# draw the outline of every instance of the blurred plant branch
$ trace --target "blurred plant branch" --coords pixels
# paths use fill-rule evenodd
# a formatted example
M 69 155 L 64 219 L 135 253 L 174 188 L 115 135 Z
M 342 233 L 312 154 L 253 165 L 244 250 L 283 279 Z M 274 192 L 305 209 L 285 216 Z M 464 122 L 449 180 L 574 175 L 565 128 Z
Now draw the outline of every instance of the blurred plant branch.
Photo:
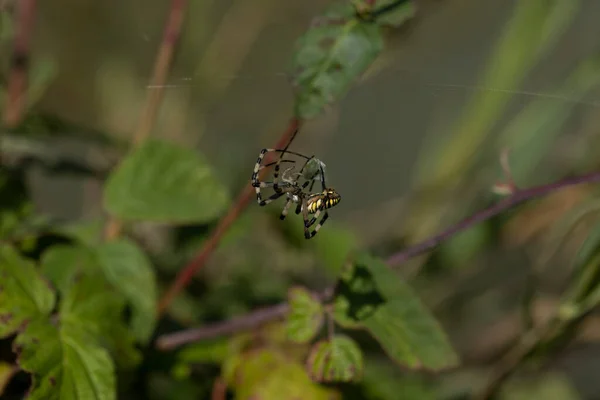
M 164 89 L 167 77 L 172 61 L 175 48 L 180 36 L 184 16 L 184 12 L 187 6 L 187 0 L 172 0 L 169 15 L 165 25 L 161 44 L 155 61 L 153 74 L 150 83 L 155 89 L 148 92 L 138 125 L 133 137 L 132 149 L 134 148 L 146 139 L 149 135 L 157 117 L 158 111 L 162 101 Z M 113 217 L 108 222 L 105 229 L 105 238 L 110 239 L 118 237 L 122 229 L 122 223 Z
M 11 128 L 17 125 L 20 121 L 24 113 L 23 109 L 26 103 L 25 93 L 26 92 L 28 67 L 30 63 L 30 43 L 34 20 L 36 7 L 36 0 L 21 0 L 16 3 L 16 15 L 15 22 L 16 30 L 14 38 L 8 81 L 8 85 L 6 103 L 4 111 L 4 123 L 7 127 Z M 2 7 L 7 7 L 3 3 Z
M 158 313 L 161 314 L 166 310 L 178 293 L 182 291 L 185 286 L 187 286 L 193 277 L 204 265 L 207 260 L 214 251 L 223 236 L 232 224 L 247 206 L 253 197 L 254 191 L 249 182 L 246 187 L 224 217 L 220 221 L 196 257 L 195 257 L 180 271 L 171 285 L 163 295 L 158 306 Z M 289 123 L 287 128 L 273 148 L 284 148 L 292 138 L 295 132 L 299 129 L 301 122 L 296 118 L 292 118 Z M 270 152 L 265 158 L 265 163 L 269 163 L 272 158 Z M 260 174 L 261 177 L 267 171 L 263 169 Z
M 390 256 L 385 262 L 391 266 L 396 266 L 436 248 L 441 243 L 451 238 L 456 234 L 522 203 L 574 185 L 600 182 L 600 172 L 594 172 L 584 175 L 567 178 L 552 183 L 519 190 L 497 203 L 462 220 L 440 233 Z M 184 344 L 255 328 L 263 323 L 284 317 L 288 309 L 287 303 L 282 303 L 269 307 L 227 321 L 200 328 L 195 328 L 161 336 L 157 340 L 157 347 L 163 350 L 168 350 Z M 176 286 L 176 282 L 171 289 L 172 295 L 168 292 L 161 303 L 163 311 L 175 295 L 202 265 L 213 250 L 226 229 L 236 217 L 249 200 L 252 194 L 251 187 L 248 187 L 228 214 L 221 222 L 210 239 L 198 255 L 180 274 L 179 282 L 184 282 Z M 333 288 L 329 288 L 318 296 L 322 299 L 329 297 L 333 292 Z

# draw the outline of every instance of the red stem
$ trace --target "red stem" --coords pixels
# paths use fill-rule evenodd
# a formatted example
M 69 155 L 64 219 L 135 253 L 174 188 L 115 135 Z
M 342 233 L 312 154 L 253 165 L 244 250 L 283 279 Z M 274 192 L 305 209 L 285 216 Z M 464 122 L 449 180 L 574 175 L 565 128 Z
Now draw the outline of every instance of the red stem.
M 10 73 L 8 79 L 7 98 L 4 115 L 4 122 L 7 127 L 15 127 L 20 121 L 24 113 L 23 110 L 26 103 L 27 73 L 29 68 L 30 60 L 30 48 L 31 34 L 33 29 L 36 5 L 36 0 L 21 0 L 17 2 L 16 15 L 16 31 L 14 39 Z
M 221 219 L 219 223 L 196 257 L 191 260 L 179 273 L 176 277 L 174 281 L 162 297 L 158 306 L 158 312 L 160 316 L 168 307 L 176 296 L 188 285 L 195 274 L 201 269 L 217 247 L 224 234 L 241 213 L 247 206 L 254 194 L 254 190 L 250 184 L 248 184 L 238 198 L 236 202 L 229 210 L 225 217 Z M 274 148 L 282 148 L 286 146 L 296 130 L 300 127 L 300 122 L 296 117 L 290 120 L 286 130 L 275 144 Z M 265 164 L 271 160 L 272 155 L 267 153 Z M 260 175 L 265 174 L 266 170 L 262 170 Z

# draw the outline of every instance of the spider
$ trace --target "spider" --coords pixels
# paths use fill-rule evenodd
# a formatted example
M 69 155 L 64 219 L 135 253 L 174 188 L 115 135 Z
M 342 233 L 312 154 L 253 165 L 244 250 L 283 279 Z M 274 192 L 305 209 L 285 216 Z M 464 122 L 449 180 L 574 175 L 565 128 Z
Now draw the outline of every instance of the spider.
M 295 214 L 302 214 L 304 221 L 304 231 L 306 240 L 314 237 L 328 218 L 327 209 L 332 208 L 340 202 L 341 197 L 334 189 L 326 187 L 324 170 L 325 164 L 313 156 L 309 157 L 292 151 L 287 151 L 287 145 L 285 149 L 265 149 L 261 150 L 252 175 L 252 186 L 255 187 L 258 205 L 264 206 L 284 195 L 287 199 L 279 219 L 284 220 L 292 203 L 297 203 Z M 283 159 L 285 153 L 295 155 L 306 160 L 299 172 L 292 173 L 294 165 L 284 170 L 280 178 L 280 167 L 282 163 L 295 163 L 295 160 Z M 273 178 L 271 182 L 261 182 L 258 178 L 259 170 L 275 165 Z M 261 165 L 263 159 L 267 152 L 279 152 L 280 156 L 278 160 L 265 165 Z M 264 201 L 262 197 L 261 189 L 271 187 L 276 192 Z M 322 192 L 311 193 L 316 179 L 321 180 Z M 324 212 L 323 217 L 312 230 L 308 229 L 314 225 L 322 212 Z M 298 184 L 301 178 L 306 181 L 302 184 Z M 308 193 L 303 192 L 310 185 Z

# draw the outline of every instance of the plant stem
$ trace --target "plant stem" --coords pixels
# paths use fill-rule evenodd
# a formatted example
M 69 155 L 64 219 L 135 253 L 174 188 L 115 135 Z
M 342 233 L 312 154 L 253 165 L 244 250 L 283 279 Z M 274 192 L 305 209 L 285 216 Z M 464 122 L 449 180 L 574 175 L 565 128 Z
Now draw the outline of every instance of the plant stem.
M 176 45 L 180 36 L 182 26 L 184 17 L 184 12 L 187 6 L 187 0 L 172 0 L 169 15 L 164 28 L 162 41 L 157 55 L 155 61 L 153 74 L 150 83 L 152 87 L 148 92 L 136 131 L 134 133 L 132 141 L 132 148 L 136 147 L 144 141 L 150 134 L 156 120 L 159 108 L 162 102 L 165 84 L 172 60 Z M 122 228 L 122 222 L 115 218 L 110 218 L 106 225 L 104 235 L 107 240 L 114 239 L 120 235 Z
M 222 218 L 217 226 L 198 254 L 180 271 L 171 285 L 163 295 L 158 306 L 158 312 L 160 316 L 166 310 L 173 300 L 190 282 L 193 277 L 204 265 L 215 250 L 221 239 L 228 229 L 250 202 L 254 194 L 254 190 L 249 183 L 244 189 L 233 206 L 229 210 L 227 214 Z M 282 148 L 286 146 L 299 128 L 301 122 L 297 119 L 293 117 L 290 121 L 286 130 L 279 139 L 273 148 Z M 265 164 L 269 163 L 271 159 L 272 154 L 268 154 L 265 158 Z M 260 176 L 265 174 L 267 169 L 262 169 Z
M 456 234 L 490 218 L 510 208 L 529 200 L 575 185 L 587 183 L 600 183 L 600 171 L 584 175 L 568 178 L 552 183 L 518 191 L 496 204 L 462 220 L 441 233 L 409 247 L 389 257 L 386 261 L 389 266 L 397 265 L 433 249 Z M 266 322 L 284 317 L 289 307 L 285 302 L 268 308 L 253 312 L 231 320 L 201 328 L 197 328 L 164 335 L 158 338 L 157 346 L 165 351 L 187 343 L 218 336 L 232 334 L 239 331 L 252 329 Z M 317 296 L 324 298 L 330 296 L 333 292 L 331 287 Z M 199 258 L 205 251 L 201 251 Z
M 36 6 L 36 0 L 19 0 L 16 6 L 16 31 L 14 40 L 10 70 L 8 79 L 8 83 L 6 103 L 4 113 L 4 124 L 9 128 L 15 127 L 22 119 L 26 102 L 27 74 L 30 62 L 30 44 L 34 21 Z

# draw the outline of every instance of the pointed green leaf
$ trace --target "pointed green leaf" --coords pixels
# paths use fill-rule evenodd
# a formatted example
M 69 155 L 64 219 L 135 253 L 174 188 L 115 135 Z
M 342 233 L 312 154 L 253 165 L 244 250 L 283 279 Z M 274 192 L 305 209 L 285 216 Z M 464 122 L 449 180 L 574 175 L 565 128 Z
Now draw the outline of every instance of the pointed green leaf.
M 119 218 L 127 220 L 147 220 L 174 223 L 201 223 L 216 219 L 229 205 L 230 199 L 223 184 L 215 177 L 207 161 L 197 152 L 191 149 L 180 147 L 168 142 L 149 139 L 130 154 L 111 175 L 107 182 L 104 195 L 104 205 L 108 212 Z
M 48 321 L 36 320 L 29 323 L 23 333 L 16 338 L 14 344 L 19 355 L 18 362 L 24 370 L 33 374 L 33 384 L 28 399 L 33 400 L 67 400 L 86 399 L 109 400 L 116 399 L 116 388 L 113 363 L 108 354 L 82 327 L 72 324 L 58 327 Z
M 342 382 L 361 381 L 363 373 L 363 358 L 362 351 L 354 341 L 348 337 L 343 335 L 336 335 L 330 340 L 320 342 L 314 345 L 309 355 L 307 362 L 307 367 L 310 375 L 315 381 L 324 382 Z
M 322 326 L 324 318 L 324 312 L 323 307 L 319 299 L 310 292 L 303 288 L 299 287 L 295 287 L 290 289 L 288 293 L 288 300 L 290 307 L 290 311 L 287 317 L 287 333 L 290 340 L 299 343 L 307 343 L 316 335 Z
M 36 317 L 49 315 L 55 304 L 55 295 L 47 283 L 41 276 L 33 263 L 20 256 L 12 247 L 0 244 L 0 338 L 13 334 L 24 323 Z
M 147 257 L 138 247 L 128 240 L 122 240 L 105 244 L 97 248 L 96 253 L 97 259 L 108 281 L 115 287 L 117 291 L 123 294 L 132 308 L 132 329 L 137 339 L 145 343 L 150 338 L 156 323 L 157 286 L 153 270 Z
M 349 3 L 340 3 L 333 6 L 323 15 L 313 20 L 311 27 L 298 39 L 292 65 L 293 83 L 295 90 L 295 115 L 303 120 L 315 117 L 323 111 L 324 107 L 340 99 L 355 81 L 369 66 L 376 58 L 383 49 L 383 38 L 378 25 L 361 21 L 355 17 L 355 7 Z
M 458 357 L 439 324 L 408 286 L 383 262 L 367 255 L 360 255 L 354 263 L 347 266 L 343 272 L 336 290 L 336 320 L 342 324 L 354 320 L 354 325 L 366 328 L 381 345 L 390 358 L 399 363 L 414 368 L 438 369 L 451 367 L 458 363 Z

